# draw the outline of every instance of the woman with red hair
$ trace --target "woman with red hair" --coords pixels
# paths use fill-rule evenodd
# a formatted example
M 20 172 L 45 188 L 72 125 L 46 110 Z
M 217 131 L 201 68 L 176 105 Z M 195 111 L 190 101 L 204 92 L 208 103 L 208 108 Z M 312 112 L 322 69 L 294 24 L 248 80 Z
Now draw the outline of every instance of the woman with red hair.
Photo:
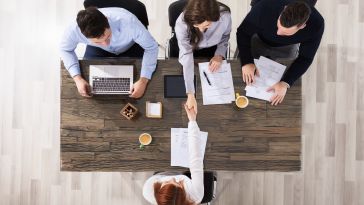
M 143 195 L 146 200 L 155 205 L 194 205 L 200 203 L 204 195 L 203 172 L 203 153 L 199 149 L 199 147 L 202 142 L 198 135 L 200 131 L 196 121 L 196 111 L 192 108 L 189 109 L 186 104 L 185 107 L 189 121 L 188 128 L 189 163 L 190 165 L 191 179 L 184 175 L 173 175 L 166 173 L 157 174 L 148 179 L 145 183 L 143 189 Z

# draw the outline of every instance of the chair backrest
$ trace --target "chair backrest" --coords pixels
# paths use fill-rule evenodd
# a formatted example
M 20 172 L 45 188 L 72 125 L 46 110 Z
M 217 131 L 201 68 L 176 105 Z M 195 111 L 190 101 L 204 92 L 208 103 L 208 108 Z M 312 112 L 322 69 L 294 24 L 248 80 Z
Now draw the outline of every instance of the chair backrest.
M 303 1 L 314 7 L 317 2 L 317 0 L 300 0 Z M 252 7 L 260 1 L 262 0 L 251 0 L 251 3 L 250 4 Z M 292 1 L 296 1 L 294 0 L 289 0 Z
M 179 0 L 175 2 L 171 3 L 168 9 L 169 23 L 169 24 L 172 29 L 172 33 L 174 33 L 174 30 L 177 18 L 178 18 L 183 11 L 185 7 L 187 4 L 188 0 Z
M 84 3 L 84 7 L 87 8 L 91 6 L 98 7 L 96 8 L 114 7 L 118 7 L 123 8 L 134 14 L 145 27 L 147 28 L 149 24 L 147 13 L 145 5 L 141 2 L 137 0 L 85 0 Z

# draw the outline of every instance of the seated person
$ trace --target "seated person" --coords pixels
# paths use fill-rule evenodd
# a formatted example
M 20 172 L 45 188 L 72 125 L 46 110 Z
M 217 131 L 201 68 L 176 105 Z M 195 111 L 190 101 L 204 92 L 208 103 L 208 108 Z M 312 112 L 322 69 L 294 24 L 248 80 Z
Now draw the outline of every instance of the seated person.
M 175 31 L 179 48 L 179 62 L 182 64 L 187 95 L 188 96 L 187 103 L 188 108 L 194 108 L 197 113 L 197 104 L 194 93 L 195 93 L 194 82 L 194 52 L 205 52 L 208 48 L 215 47 L 213 52 L 210 57 L 212 57 L 210 61 L 210 70 L 213 72 L 220 68 L 221 63 L 226 56 L 231 29 L 231 20 L 230 9 L 226 6 L 214 0 L 189 0 L 184 10 L 178 18 L 176 22 Z
M 189 162 L 190 165 L 191 179 L 184 175 L 172 175 L 167 172 L 157 174 L 148 179 L 145 183 L 143 189 L 143 195 L 146 200 L 152 204 L 157 205 L 171 204 L 180 205 L 192 205 L 200 203 L 204 196 L 204 183 L 203 176 L 204 178 L 203 165 L 203 153 L 200 151 L 199 147 L 202 142 L 198 135 L 200 131 L 196 121 L 196 116 L 197 114 L 193 108 L 189 109 L 185 104 L 185 108 L 189 120 L 188 129 Z
M 254 64 L 253 57 L 258 58 L 261 56 L 271 57 L 275 61 L 275 52 L 280 50 L 282 47 L 294 44 L 299 44 L 298 57 L 294 59 L 290 67 L 286 72 L 280 82 L 272 86 L 268 91 L 274 91 L 274 95 L 270 100 L 272 105 L 276 105 L 282 102 L 286 94 L 288 88 L 307 71 L 313 60 L 321 41 L 324 30 L 324 19 L 315 8 L 302 1 L 276 0 L 261 0 L 256 3 L 238 28 L 237 35 L 237 41 L 240 55 L 240 59 L 242 66 L 242 73 L 243 81 L 249 85 L 254 82 L 255 75 L 260 75 Z M 257 48 L 252 46 L 254 34 L 260 42 Z M 289 57 L 293 54 L 296 55 L 295 51 L 291 49 L 286 55 Z M 260 50 L 257 56 L 252 56 L 256 49 Z M 268 49 L 261 49 L 263 47 Z
M 142 96 L 151 77 L 156 67 L 158 52 L 158 45 L 154 39 L 139 20 L 131 13 L 124 9 L 120 8 L 105 8 L 97 9 L 92 6 L 78 13 L 76 22 L 73 22 L 66 30 L 61 42 L 61 56 L 65 66 L 74 80 L 80 94 L 85 97 L 90 97 L 90 87 L 86 80 L 82 78 L 77 57 L 74 51 L 78 43 L 83 43 L 88 45 L 85 54 L 84 58 L 105 57 L 137 57 L 143 55 L 142 65 L 140 79 L 134 85 L 131 97 L 138 98 Z M 144 50 L 144 54 L 138 54 L 135 43 L 139 44 Z
M 148 17 L 145 5 L 141 2 L 137 0 L 84 0 L 83 4 L 85 8 L 92 7 L 102 8 L 109 7 L 118 7 L 123 8 L 134 14 L 145 27 L 147 28 L 149 24 Z

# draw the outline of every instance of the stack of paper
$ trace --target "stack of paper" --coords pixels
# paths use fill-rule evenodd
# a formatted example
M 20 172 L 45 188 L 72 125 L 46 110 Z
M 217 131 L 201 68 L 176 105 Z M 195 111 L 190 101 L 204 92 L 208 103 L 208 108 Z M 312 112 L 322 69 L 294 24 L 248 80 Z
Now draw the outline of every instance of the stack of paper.
M 171 166 L 179 166 L 189 168 L 189 159 L 188 155 L 189 151 L 188 144 L 188 128 L 171 128 Z M 207 132 L 200 132 L 200 134 L 199 138 L 202 139 L 202 143 L 200 145 L 200 150 L 203 154 L 203 156 L 204 156 L 206 145 L 208 134 Z
M 268 101 L 270 101 L 270 100 L 274 93 L 272 92 L 267 92 L 267 89 L 281 80 L 282 77 L 286 68 L 286 66 L 282 65 L 263 56 L 261 56 L 258 60 L 254 58 L 255 65 L 259 71 L 260 76 L 255 76 L 255 81 L 252 85 L 248 86 L 246 86 L 245 90 L 247 91 L 245 96 L 247 96 Z
M 199 63 L 200 80 L 201 80 L 203 100 L 203 105 L 220 104 L 228 104 L 235 100 L 234 88 L 230 64 L 225 61 L 223 61 L 222 65 L 218 71 L 212 72 L 209 71 L 209 62 L 203 63 Z M 205 77 L 204 71 L 207 75 Z

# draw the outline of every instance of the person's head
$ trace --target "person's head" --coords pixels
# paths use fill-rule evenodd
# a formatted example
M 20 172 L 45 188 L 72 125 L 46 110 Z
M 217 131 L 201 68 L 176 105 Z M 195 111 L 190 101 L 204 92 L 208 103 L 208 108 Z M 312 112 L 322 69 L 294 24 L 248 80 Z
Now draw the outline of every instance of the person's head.
M 93 7 L 89 7 L 88 9 L 82 10 L 78 12 L 76 21 L 80 29 L 82 34 L 92 42 L 95 44 L 102 46 L 109 46 L 112 33 L 111 35 L 111 30 L 109 25 L 108 20 L 97 8 Z
M 215 0 L 189 0 L 184 10 L 184 20 L 188 27 L 190 35 L 190 42 L 195 49 L 202 37 L 202 32 L 203 32 L 210 27 L 212 22 L 217 22 L 220 18 L 220 13 L 226 11 L 230 12 L 229 8 L 225 5 L 220 3 Z M 222 7 L 222 9 L 219 8 Z
M 286 6 L 285 7 L 281 13 L 278 20 L 277 21 L 277 35 L 285 36 L 289 36 L 293 35 L 300 30 L 306 27 L 306 22 L 307 22 L 311 14 L 311 9 L 309 5 L 305 2 L 301 1 L 295 1 L 290 3 Z
M 162 183 L 158 182 L 154 183 L 154 195 L 158 205 L 194 205 L 194 203 L 188 200 L 186 194 L 185 189 L 184 191 L 183 181 L 177 182 L 174 177 L 170 180 Z

